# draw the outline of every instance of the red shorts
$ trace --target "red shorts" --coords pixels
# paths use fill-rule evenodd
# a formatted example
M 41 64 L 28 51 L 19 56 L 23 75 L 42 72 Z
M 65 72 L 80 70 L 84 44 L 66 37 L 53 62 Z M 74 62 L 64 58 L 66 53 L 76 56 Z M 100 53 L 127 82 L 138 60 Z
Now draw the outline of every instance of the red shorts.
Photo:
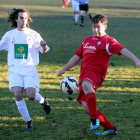
M 101 86 L 103 82 L 105 77 L 101 76 L 103 75 L 98 75 L 93 71 L 89 71 L 89 73 L 88 71 L 82 79 L 80 79 L 79 88 L 79 94 L 76 101 L 80 104 L 82 104 L 81 101 L 86 101 L 85 93 L 84 92 L 82 88 L 82 81 L 85 80 L 89 81 L 93 86 L 95 93 L 96 91 L 96 89 L 101 87 L 99 86 Z

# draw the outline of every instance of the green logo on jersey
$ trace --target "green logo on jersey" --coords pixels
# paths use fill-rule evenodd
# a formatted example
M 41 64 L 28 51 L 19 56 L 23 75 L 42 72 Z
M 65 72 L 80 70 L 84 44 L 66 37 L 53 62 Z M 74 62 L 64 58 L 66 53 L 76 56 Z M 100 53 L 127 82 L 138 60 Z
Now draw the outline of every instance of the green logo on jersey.
M 14 44 L 14 47 L 15 59 L 27 59 L 28 55 L 28 44 Z
M 97 46 L 101 45 L 101 41 L 99 41 L 98 43 L 97 41 Z

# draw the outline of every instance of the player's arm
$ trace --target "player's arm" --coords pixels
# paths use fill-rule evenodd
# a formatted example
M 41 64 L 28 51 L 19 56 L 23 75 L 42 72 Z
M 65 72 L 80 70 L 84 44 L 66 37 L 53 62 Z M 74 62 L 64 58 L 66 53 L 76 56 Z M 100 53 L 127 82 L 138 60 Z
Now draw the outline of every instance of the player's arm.
M 60 76 L 66 72 L 64 71 L 66 71 L 71 68 L 75 66 L 81 59 L 82 58 L 76 55 L 74 55 L 69 61 L 62 69 L 63 70 L 58 71 L 57 77 L 58 76 Z
M 137 67 L 140 67 L 140 60 L 131 52 L 125 48 L 124 48 L 120 50 L 120 54 L 121 54 L 130 59 L 134 61 Z
M 47 46 L 45 41 L 43 39 L 40 43 L 40 44 L 42 47 L 42 52 L 45 54 L 51 49 Z

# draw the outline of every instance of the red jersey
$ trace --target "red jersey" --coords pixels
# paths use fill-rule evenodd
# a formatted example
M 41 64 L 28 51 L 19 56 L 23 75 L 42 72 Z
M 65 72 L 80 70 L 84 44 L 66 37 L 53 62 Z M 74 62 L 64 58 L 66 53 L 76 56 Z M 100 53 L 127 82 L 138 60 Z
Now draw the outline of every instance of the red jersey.
M 109 60 L 112 55 L 112 54 L 121 55 L 119 52 L 120 50 L 121 49 L 125 47 L 123 46 L 116 41 L 115 39 L 110 37 L 106 34 L 104 36 L 97 38 L 93 36 L 93 35 L 86 38 L 82 41 L 81 45 L 78 49 L 75 54 L 80 57 L 82 58 L 82 63 L 80 72 L 80 76 L 79 83 L 82 81 L 87 73 L 87 72 L 91 71 L 97 75 L 95 76 L 99 78 L 101 82 L 98 83 L 98 86 L 102 86 L 101 85 L 104 80 L 107 70 L 109 64 Z

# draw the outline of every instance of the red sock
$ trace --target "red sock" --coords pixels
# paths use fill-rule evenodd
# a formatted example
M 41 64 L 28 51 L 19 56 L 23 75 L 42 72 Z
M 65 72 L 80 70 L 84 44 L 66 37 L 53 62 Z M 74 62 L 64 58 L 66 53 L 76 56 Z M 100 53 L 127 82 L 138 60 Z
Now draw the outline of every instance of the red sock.
M 108 129 L 114 130 L 114 126 L 109 122 L 101 111 L 97 109 L 97 114 L 100 121 L 101 126 L 105 128 L 105 129 L 109 128 Z
M 94 93 L 87 93 L 86 96 L 86 100 L 89 111 L 89 112 L 91 119 L 97 119 L 98 118 L 97 111 L 96 98 L 96 94 Z

